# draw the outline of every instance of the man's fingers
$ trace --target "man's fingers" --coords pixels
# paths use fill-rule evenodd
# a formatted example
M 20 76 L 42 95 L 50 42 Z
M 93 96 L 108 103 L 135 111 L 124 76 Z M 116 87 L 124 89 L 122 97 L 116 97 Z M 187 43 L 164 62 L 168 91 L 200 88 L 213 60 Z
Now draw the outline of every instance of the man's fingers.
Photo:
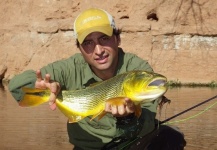
M 50 88 L 51 92 L 57 94 L 59 91 L 59 85 L 55 82 L 54 82 L 50 84 Z
M 125 106 L 123 105 L 119 105 L 117 108 L 118 115 L 122 116 L 126 114 Z
M 38 82 L 39 82 L 43 79 L 42 78 L 40 70 L 37 70 L 36 73 L 36 77 Z
M 56 99 L 56 95 L 53 93 L 51 93 L 49 100 L 50 109 L 53 110 L 57 109 L 56 108 L 56 102 L 55 104 Z
M 118 115 L 118 108 L 115 104 L 114 106 L 111 106 L 111 111 L 113 115 Z
M 108 103 L 106 103 L 105 106 L 105 110 L 106 112 L 110 112 L 111 114 L 111 105 Z
M 115 116 L 117 117 L 126 116 L 127 114 L 126 110 L 124 105 L 118 105 L 120 106 L 113 105 L 115 106 L 111 106 L 111 113 Z
M 135 110 L 135 105 L 134 104 L 130 99 L 126 98 L 125 100 L 126 110 L 128 113 L 133 113 Z
M 49 85 L 50 84 L 46 84 L 50 82 L 50 75 L 48 74 L 46 74 L 44 80 L 42 77 L 41 72 L 42 71 L 38 70 L 36 72 L 36 86 L 35 84 L 36 88 L 44 88 L 42 89 L 46 88 L 50 88 Z
M 51 110 L 55 110 L 56 108 L 56 101 L 55 103 L 57 95 L 58 94 L 60 90 L 60 86 L 58 82 L 50 82 L 51 77 L 50 74 L 46 74 L 43 80 L 41 73 L 41 72 L 42 71 L 38 70 L 36 72 L 36 77 L 37 79 L 35 84 L 35 88 L 45 89 L 49 88 L 47 89 L 50 89 L 51 93 L 49 98 L 49 102 L 50 108 Z
M 56 110 L 56 106 L 57 108 L 56 103 L 52 103 L 54 104 L 50 105 L 50 109 L 52 110 Z
M 57 96 L 53 93 L 51 93 L 49 99 L 49 105 L 53 105 L 51 104 L 55 103 L 56 97 Z
M 50 75 L 48 74 L 46 74 L 44 79 L 45 83 L 49 83 L 50 81 Z
M 128 98 L 126 98 L 125 101 L 126 102 L 120 105 L 112 105 L 108 103 L 106 103 L 105 107 L 105 111 L 108 112 L 109 112 L 115 116 L 117 117 L 121 117 L 126 116 L 130 114 L 135 112 L 135 104 Z

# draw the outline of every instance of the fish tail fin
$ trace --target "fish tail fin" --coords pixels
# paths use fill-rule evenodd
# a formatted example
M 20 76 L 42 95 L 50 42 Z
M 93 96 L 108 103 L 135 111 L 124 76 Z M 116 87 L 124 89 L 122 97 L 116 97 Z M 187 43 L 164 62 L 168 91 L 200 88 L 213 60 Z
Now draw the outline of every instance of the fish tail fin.
M 22 88 L 22 89 L 24 93 L 23 99 L 19 101 L 19 106 L 26 107 L 36 106 L 46 102 L 49 100 L 49 91 L 47 90 L 41 89 L 27 88 L 26 87 Z

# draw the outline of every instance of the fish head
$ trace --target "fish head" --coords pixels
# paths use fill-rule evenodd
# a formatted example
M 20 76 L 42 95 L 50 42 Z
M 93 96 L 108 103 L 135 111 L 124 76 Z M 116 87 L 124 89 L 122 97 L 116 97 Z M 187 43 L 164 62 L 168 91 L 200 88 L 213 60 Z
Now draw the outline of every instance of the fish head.
M 132 101 L 144 103 L 142 102 L 149 102 L 156 99 L 164 94 L 167 90 L 167 78 L 164 76 L 160 74 L 144 71 L 135 71 L 126 76 L 125 80 L 123 83 L 123 88 L 124 94 L 132 100 Z

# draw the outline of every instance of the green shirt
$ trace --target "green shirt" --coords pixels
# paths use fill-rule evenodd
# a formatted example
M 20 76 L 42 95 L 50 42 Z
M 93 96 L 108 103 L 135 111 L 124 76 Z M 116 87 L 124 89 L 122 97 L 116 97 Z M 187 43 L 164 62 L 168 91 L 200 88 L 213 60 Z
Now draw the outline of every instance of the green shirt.
M 109 114 L 108 114 L 100 120 L 94 120 L 90 122 L 90 118 L 88 117 L 82 120 L 77 123 L 68 123 L 67 125 L 69 138 L 70 142 L 76 146 L 81 148 L 87 150 L 99 149 L 116 137 L 131 138 L 138 136 L 142 136 L 148 133 L 154 129 L 154 121 L 156 113 L 157 103 L 156 101 L 142 106 L 143 110 L 141 117 L 143 121 L 143 125 L 137 129 L 137 119 L 129 125 L 125 126 L 120 126 L 116 124 L 116 118 Z M 79 53 L 74 55 L 67 59 L 57 61 L 53 63 L 49 64 L 41 69 L 42 76 L 43 78 L 47 72 L 51 75 L 51 79 L 60 83 L 62 90 L 76 90 L 85 88 L 91 84 L 102 80 L 93 73 L 89 66 L 85 61 L 82 55 Z M 119 47 L 118 66 L 115 75 L 121 74 L 122 73 L 133 70 L 140 70 L 153 71 L 148 62 L 131 53 L 124 53 L 122 49 Z M 17 101 L 22 100 L 23 93 L 21 87 L 25 86 L 29 87 L 34 88 L 35 83 L 36 79 L 35 71 L 31 70 L 27 70 L 21 74 L 17 75 L 9 82 L 9 89 L 12 94 Z

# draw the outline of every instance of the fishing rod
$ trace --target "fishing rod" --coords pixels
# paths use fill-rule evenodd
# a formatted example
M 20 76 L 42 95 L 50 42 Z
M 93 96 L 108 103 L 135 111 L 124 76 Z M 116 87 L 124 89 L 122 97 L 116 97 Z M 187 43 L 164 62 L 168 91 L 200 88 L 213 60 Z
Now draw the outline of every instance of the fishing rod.
M 208 102 L 216 98 L 217 98 L 217 94 L 216 96 L 210 98 L 200 103 L 185 110 L 169 118 L 165 119 L 165 120 L 160 122 L 160 124 L 163 124 L 174 118 L 175 118 L 191 110 L 195 108 Z

